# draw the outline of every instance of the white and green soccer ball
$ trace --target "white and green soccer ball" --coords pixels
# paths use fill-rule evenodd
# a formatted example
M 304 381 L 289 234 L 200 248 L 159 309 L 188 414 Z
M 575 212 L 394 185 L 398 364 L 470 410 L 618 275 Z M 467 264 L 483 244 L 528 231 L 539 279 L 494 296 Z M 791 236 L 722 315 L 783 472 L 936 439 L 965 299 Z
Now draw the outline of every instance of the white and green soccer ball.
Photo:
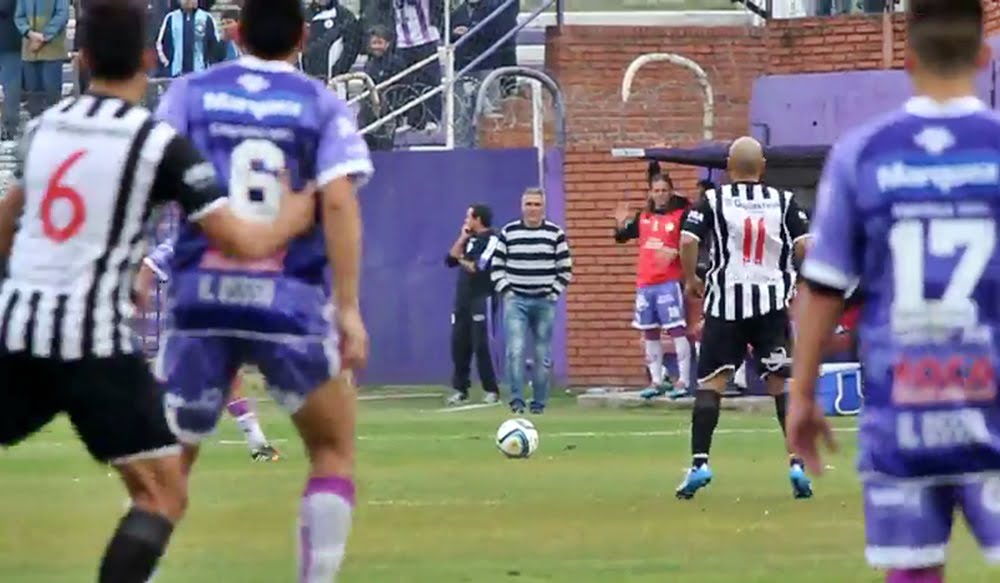
M 539 434 L 532 422 L 522 418 L 515 418 L 503 422 L 497 431 L 496 444 L 500 451 L 509 458 L 528 458 L 537 450 L 539 443 Z

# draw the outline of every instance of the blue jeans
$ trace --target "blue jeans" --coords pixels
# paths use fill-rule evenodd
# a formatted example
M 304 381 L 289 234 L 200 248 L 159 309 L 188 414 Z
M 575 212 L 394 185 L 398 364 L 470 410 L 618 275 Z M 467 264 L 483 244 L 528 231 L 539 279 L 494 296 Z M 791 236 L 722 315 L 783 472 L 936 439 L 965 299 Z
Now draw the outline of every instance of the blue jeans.
M 6 52 L 0 53 L 0 84 L 3 88 L 4 96 L 2 115 L 2 122 L 3 128 L 12 138 L 19 126 L 19 117 L 22 92 L 22 59 L 20 50 L 13 52 Z
M 511 392 L 511 402 L 518 401 L 524 402 L 525 370 L 525 355 L 529 331 L 534 340 L 533 394 L 532 405 L 544 406 L 547 402 L 551 379 L 552 363 L 552 340 L 556 308 L 556 303 L 546 298 L 534 298 L 508 293 L 503 298 L 507 377 Z
M 24 72 L 25 90 L 27 94 L 27 109 L 32 118 L 38 116 L 46 109 L 58 103 L 62 96 L 63 72 L 63 60 L 55 61 L 27 61 L 23 62 Z

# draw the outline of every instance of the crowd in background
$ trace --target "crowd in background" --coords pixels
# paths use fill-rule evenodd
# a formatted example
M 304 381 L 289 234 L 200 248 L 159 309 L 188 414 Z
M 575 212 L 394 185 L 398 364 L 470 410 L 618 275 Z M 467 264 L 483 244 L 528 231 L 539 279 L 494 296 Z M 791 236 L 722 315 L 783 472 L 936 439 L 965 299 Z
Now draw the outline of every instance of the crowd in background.
M 339 0 L 304 0 L 309 18 L 309 35 L 298 65 L 308 74 L 325 80 L 350 71 L 365 71 L 377 84 L 390 79 L 416 63 L 434 55 L 449 34 L 456 43 L 502 4 L 504 0 L 466 0 L 451 10 L 451 31 L 444 30 L 444 0 L 361 0 L 359 14 Z M 60 99 L 67 84 L 78 80 L 80 89 L 87 89 L 87 73 L 64 66 L 72 60 L 74 22 L 86 13 L 88 0 L 0 0 L 0 84 L 3 88 L 2 140 L 16 138 L 25 116 L 33 117 Z M 239 14 L 239 0 L 147 0 L 149 46 L 155 49 L 158 63 L 151 75 L 157 78 L 174 78 L 240 56 L 234 33 Z M 438 86 L 442 77 L 441 63 L 433 61 L 392 85 L 396 88 L 385 95 L 379 112 L 366 105 L 359 113 L 365 125 Z M 462 70 L 516 25 L 519 6 L 516 2 L 456 48 L 455 71 Z M 369 140 L 373 149 L 391 149 L 394 135 L 411 130 L 438 131 L 443 113 L 440 93 L 403 115 L 390 129 Z M 467 72 L 466 79 L 480 80 L 494 68 L 516 64 L 516 41 L 513 37 Z M 460 95 L 458 107 L 469 107 L 474 93 Z

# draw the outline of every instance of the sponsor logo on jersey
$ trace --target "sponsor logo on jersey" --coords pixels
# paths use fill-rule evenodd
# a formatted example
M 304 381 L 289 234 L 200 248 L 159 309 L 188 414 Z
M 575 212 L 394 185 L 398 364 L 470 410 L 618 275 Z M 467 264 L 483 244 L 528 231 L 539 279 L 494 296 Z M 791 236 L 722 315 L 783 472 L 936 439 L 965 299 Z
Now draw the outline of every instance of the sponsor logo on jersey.
M 276 99 L 260 100 L 250 99 L 223 92 L 206 92 L 203 96 L 203 108 L 208 111 L 221 111 L 239 114 L 247 114 L 259 120 L 269 117 L 286 117 L 297 118 L 301 116 L 303 111 L 303 104 L 287 99 Z
M 973 186 L 991 186 L 1000 184 L 1000 164 L 986 161 L 951 164 L 921 165 L 908 164 L 902 161 L 896 162 L 878 167 L 876 177 L 879 188 L 882 192 L 907 189 L 926 189 L 931 188 L 947 193 L 957 188 Z

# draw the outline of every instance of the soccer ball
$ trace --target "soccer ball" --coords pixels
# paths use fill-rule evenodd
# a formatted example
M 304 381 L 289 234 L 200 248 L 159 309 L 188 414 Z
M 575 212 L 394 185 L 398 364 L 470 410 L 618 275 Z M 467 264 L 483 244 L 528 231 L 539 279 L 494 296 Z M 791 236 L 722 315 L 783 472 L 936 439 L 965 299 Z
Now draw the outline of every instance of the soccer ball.
M 496 437 L 496 444 L 499 450 L 506 456 L 510 458 L 528 458 L 537 450 L 539 442 L 539 434 L 532 422 L 522 418 L 515 418 L 503 422 L 498 429 Z

